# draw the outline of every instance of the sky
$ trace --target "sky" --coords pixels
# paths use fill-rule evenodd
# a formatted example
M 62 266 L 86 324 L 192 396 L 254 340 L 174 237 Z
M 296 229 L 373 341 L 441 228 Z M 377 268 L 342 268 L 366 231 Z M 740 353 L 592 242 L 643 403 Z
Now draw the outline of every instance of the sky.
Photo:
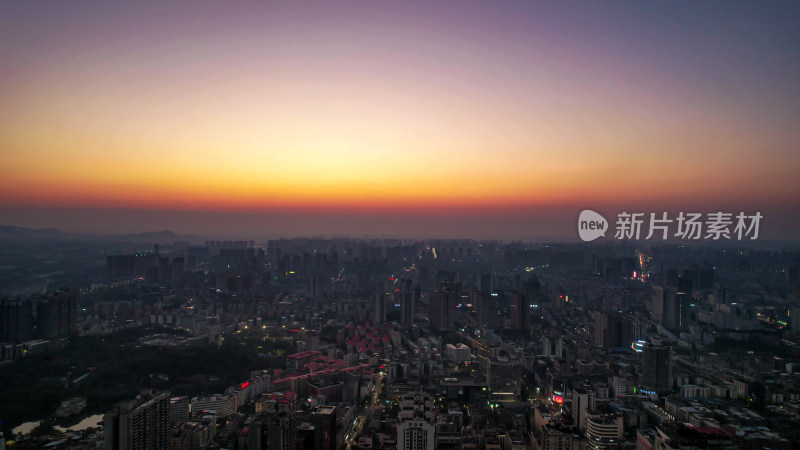
M 574 238 L 577 214 L 586 207 L 602 211 L 762 211 L 764 238 L 797 240 L 800 227 L 800 26 L 800 2 L 530 2 L 526 1 L 390 2 L 74 2 L 3 2 L 0 6 L 0 224 L 111 234 L 169 229 L 179 233 L 264 236 L 318 235 L 548 239 Z

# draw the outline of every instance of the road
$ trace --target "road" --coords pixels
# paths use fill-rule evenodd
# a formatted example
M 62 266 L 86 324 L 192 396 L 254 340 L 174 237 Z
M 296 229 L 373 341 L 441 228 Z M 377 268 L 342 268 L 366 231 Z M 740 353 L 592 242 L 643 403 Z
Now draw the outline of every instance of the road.
M 345 435 L 345 440 L 341 447 L 350 450 L 357 445 L 357 440 L 363 428 L 368 422 L 376 410 L 383 408 L 380 402 L 382 387 L 382 382 L 386 375 L 382 372 L 373 376 L 373 383 L 374 389 L 368 406 L 360 412 L 358 416 L 350 426 L 350 428 Z

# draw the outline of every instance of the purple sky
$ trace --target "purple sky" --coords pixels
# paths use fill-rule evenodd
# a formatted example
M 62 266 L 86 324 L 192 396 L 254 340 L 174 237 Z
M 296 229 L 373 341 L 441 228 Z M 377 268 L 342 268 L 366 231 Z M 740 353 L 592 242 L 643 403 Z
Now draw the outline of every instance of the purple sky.
M 606 211 L 761 211 L 765 216 L 762 233 L 764 239 L 796 239 L 800 220 L 800 126 L 800 5 L 796 2 L 413 2 L 271 3 L 176 2 L 137 4 L 88 1 L 3 3 L 0 10 L 0 224 L 111 234 L 166 229 L 184 233 L 263 237 L 294 235 L 450 236 L 513 239 L 574 239 L 576 215 L 585 207 Z

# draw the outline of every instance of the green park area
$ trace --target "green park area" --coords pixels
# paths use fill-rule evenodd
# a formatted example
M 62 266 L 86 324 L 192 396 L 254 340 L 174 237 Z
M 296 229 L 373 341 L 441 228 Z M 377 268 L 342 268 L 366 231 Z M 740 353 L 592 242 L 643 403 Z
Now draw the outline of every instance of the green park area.
M 281 338 L 265 338 L 259 335 L 237 333 L 225 337 L 220 345 L 203 343 L 184 348 L 158 347 L 140 344 L 139 338 L 155 333 L 165 333 L 165 330 L 134 329 L 107 336 L 77 337 L 70 338 L 65 347 L 55 351 L 27 356 L 0 368 L 0 421 L 7 437 L 15 426 L 28 421 L 47 420 L 61 426 L 70 426 L 89 415 L 106 412 L 117 402 L 149 389 L 168 390 L 174 395 L 196 396 L 223 392 L 227 387 L 247 379 L 251 371 L 280 367 L 292 348 L 291 341 Z M 85 397 L 88 405 L 80 414 L 66 418 L 55 418 L 55 412 L 61 402 L 75 397 Z M 180 331 L 169 330 L 169 334 L 180 336 Z

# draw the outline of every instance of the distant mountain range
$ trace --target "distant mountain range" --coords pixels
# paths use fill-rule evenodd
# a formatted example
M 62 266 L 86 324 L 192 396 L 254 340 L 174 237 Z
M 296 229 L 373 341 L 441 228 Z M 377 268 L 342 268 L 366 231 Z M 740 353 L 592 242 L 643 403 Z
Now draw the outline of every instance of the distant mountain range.
M 60 230 L 53 228 L 35 229 L 13 226 L 0 225 L 0 238 L 11 239 L 39 238 L 62 237 L 67 237 L 68 234 Z
M 153 241 L 166 240 L 189 239 L 195 237 L 187 235 L 180 235 L 168 230 L 156 232 L 145 232 L 132 234 L 116 235 L 106 235 L 78 234 L 68 233 L 54 228 L 36 229 L 21 227 L 4 225 L 0 225 L 0 240 L 24 240 L 61 239 L 92 239 L 122 241 Z
M 118 235 L 112 236 L 116 238 L 127 239 L 166 239 L 189 238 L 194 236 L 179 235 L 169 230 L 154 232 L 146 232 L 131 234 L 122 235 Z

